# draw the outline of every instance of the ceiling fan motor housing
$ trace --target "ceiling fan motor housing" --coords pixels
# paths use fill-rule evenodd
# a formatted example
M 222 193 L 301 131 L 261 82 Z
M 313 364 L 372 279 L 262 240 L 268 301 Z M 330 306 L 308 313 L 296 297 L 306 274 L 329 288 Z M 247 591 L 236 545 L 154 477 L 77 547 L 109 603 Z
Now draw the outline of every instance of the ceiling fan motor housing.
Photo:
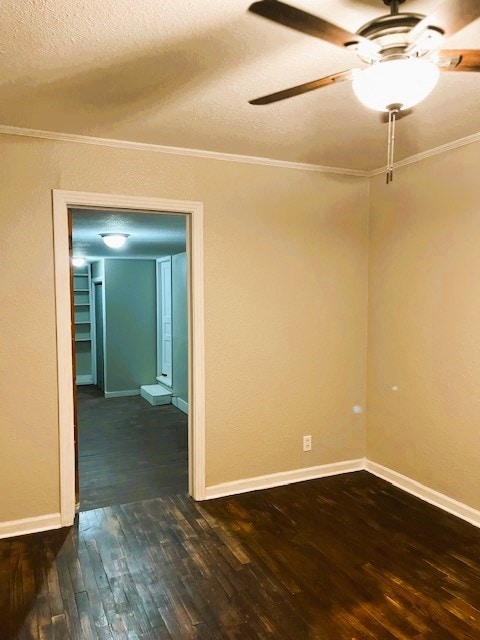
M 370 63 L 394 54 L 399 54 L 421 56 L 430 51 L 428 46 L 423 50 L 421 46 L 412 51 L 412 43 L 409 37 L 412 30 L 424 19 L 425 15 L 414 13 L 398 13 L 381 16 L 365 24 L 358 30 L 357 34 L 375 43 L 379 48 L 374 59 L 370 52 L 363 51 L 361 45 L 356 47 L 356 54 L 365 62 Z M 442 32 L 429 26 L 423 35 L 425 42 L 431 37 L 440 37 Z M 384 0 L 387 5 L 388 0 Z

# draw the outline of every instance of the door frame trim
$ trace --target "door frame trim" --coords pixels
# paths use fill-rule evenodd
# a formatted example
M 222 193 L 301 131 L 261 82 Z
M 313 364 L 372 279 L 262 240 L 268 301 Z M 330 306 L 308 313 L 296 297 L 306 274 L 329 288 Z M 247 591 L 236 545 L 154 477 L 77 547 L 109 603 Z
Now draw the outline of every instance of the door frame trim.
M 173 389 L 173 335 L 172 338 L 172 346 L 171 350 L 172 362 L 172 374 L 170 377 L 170 384 L 164 383 L 158 379 L 161 375 L 163 354 L 163 344 L 161 344 L 161 337 L 163 333 L 163 323 L 162 314 L 163 312 L 162 295 L 159 296 L 159 290 L 163 295 L 163 289 L 161 276 L 159 279 L 159 272 L 158 268 L 161 263 L 166 262 L 170 262 L 171 275 L 172 277 L 172 255 L 171 255 L 156 259 L 155 272 L 156 270 L 156 301 L 157 323 L 157 332 L 156 377 L 158 382 L 164 384 L 171 389 Z
M 105 345 L 106 339 L 106 325 L 104 309 L 105 309 L 105 300 L 104 277 L 100 275 L 99 277 L 91 278 L 91 284 L 92 288 L 91 295 L 91 326 L 92 348 L 92 369 L 94 372 L 94 383 L 98 386 L 97 348 L 96 312 L 95 287 L 97 285 L 102 285 L 102 321 L 103 341 L 103 345 Z M 103 384 L 105 380 L 106 364 L 105 350 L 103 353 Z
M 205 369 L 204 314 L 203 203 L 196 201 L 187 201 L 148 197 L 60 190 L 52 189 L 53 205 L 54 256 L 55 276 L 56 326 L 58 389 L 60 497 L 61 525 L 66 526 L 73 524 L 75 513 L 75 468 L 72 339 L 70 283 L 70 260 L 68 240 L 68 208 L 109 208 L 142 211 L 161 214 L 187 214 L 187 252 L 189 284 L 188 306 L 189 328 L 189 435 L 188 440 L 189 456 L 189 493 L 196 500 L 205 500 Z

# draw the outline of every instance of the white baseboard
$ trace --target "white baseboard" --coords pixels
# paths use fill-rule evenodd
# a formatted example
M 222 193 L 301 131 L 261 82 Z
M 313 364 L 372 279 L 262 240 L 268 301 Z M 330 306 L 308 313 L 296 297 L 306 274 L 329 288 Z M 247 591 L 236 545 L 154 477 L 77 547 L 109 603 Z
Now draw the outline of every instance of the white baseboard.
M 76 378 L 76 383 L 78 386 L 83 385 L 87 385 L 94 384 L 94 381 L 92 375 L 77 375 Z
M 472 508 L 467 505 L 449 497 L 428 487 L 397 472 L 372 461 L 366 459 L 365 464 L 365 469 L 369 472 L 385 480 L 403 490 L 468 522 L 476 527 L 480 527 L 480 511 Z
M 60 528 L 62 526 L 60 513 L 56 513 L 11 521 L 0 522 L 0 539 L 5 538 Z
M 399 473 L 363 457 L 362 459 L 353 460 L 282 472 L 213 485 L 206 488 L 205 499 L 211 499 L 279 486 L 328 476 L 365 470 L 373 474 L 405 491 L 466 521 L 475 526 L 480 527 L 480 511 L 445 495 Z
M 179 397 L 173 396 L 172 399 L 172 404 L 183 412 L 188 415 L 188 403 Z
M 210 499 L 252 491 L 275 487 L 318 478 L 363 470 L 365 467 L 365 460 L 363 458 L 352 460 L 339 462 L 294 470 L 266 475 L 229 482 L 222 483 L 206 487 L 205 495 L 205 499 Z
M 136 389 L 127 390 L 113 391 L 105 391 L 104 393 L 104 397 L 106 398 L 129 397 L 135 396 L 139 396 L 140 394 L 140 388 Z
M 480 511 L 436 491 L 395 471 L 367 459 L 363 458 L 266 475 L 213 485 L 206 488 L 205 499 L 211 499 L 279 486 L 328 476 L 365 470 L 403 490 L 468 522 L 476 527 L 480 527 Z M 0 522 L 0 539 L 60 528 L 62 527 L 61 514 L 55 513 L 29 518 Z

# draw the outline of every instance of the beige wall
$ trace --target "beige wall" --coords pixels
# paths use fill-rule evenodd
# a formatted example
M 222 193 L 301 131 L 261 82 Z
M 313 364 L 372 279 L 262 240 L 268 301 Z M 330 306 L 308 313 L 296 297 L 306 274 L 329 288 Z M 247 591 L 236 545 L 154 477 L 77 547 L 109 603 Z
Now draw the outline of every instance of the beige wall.
M 365 401 L 368 184 L 364 179 L 147 152 L 2 135 L 0 142 L 0 264 L 1 272 L 0 357 L 0 521 L 56 512 L 59 508 L 57 388 L 56 375 L 54 281 L 51 188 L 92 191 L 203 201 L 205 206 L 205 272 L 207 468 L 207 485 L 248 477 L 360 457 L 365 453 L 365 417 L 352 415 L 352 405 Z M 313 434 L 313 452 L 302 453 L 302 434 Z
M 371 180 L 370 195 L 369 316 L 367 456 L 371 459 L 475 508 L 480 509 L 480 183 L 478 171 L 480 143 L 475 143 L 397 170 L 393 185 L 386 187 L 383 175 Z M 399 392 L 391 391 L 396 384 Z
M 353 416 L 352 404 L 365 404 L 368 185 L 365 179 L 325 175 L 320 173 L 2 135 L 0 185 L 0 303 L 0 522 L 55 512 L 59 510 L 58 441 L 51 188 L 143 195 L 205 202 L 205 241 L 207 485 L 216 483 L 365 456 L 365 415 Z M 476 169 L 480 148 L 476 143 L 397 170 L 394 183 L 386 188 L 383 175 L 370 180 L 370 222 L 368 332 L 368 420 L 366 456 L 474 508 L 480 508 L 480 389 L 480 297 L 477 293 L 480 270 L 480 187 Z M 313 435 L 313 452 L 303 454 L 300 439 L 308 433 Z

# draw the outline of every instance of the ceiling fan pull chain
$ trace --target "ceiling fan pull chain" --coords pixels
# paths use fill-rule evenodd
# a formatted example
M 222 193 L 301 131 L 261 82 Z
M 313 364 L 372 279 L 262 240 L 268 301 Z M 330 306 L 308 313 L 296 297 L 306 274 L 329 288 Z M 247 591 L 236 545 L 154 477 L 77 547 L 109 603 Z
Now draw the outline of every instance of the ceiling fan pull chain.
M 395 132 L 397 115 L 400 110 L 402 105 L 396 104 L 388 106 L 388 128 L 387 151 L 386 183 L 388 184 L 393 181 L 394 155 Z
M 387 146 L 387 153 L 386 176 L 386 183 L 389 184 L 390 180 L 390 165 L 391 147 L 392 135 L 391 137 L 392 125 L 392 112 L 390 109 L 388 112 L 388 123 Z

